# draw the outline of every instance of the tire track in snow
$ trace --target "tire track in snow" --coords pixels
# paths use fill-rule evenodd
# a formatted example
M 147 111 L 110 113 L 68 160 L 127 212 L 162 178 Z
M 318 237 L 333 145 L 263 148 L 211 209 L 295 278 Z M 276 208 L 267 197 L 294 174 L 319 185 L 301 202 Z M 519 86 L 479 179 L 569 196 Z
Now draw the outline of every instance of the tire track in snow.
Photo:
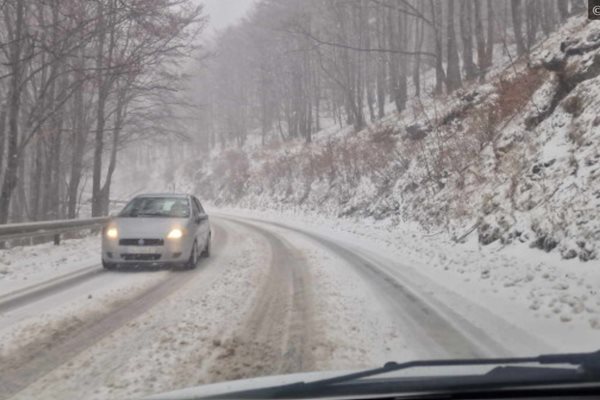
M 256 376 L 258 371 L 262 374 L 289 373 L 311 370 L 314 364 L 309 342 L 313 334 L 310 295 L 309 277 L 305 260 L 302 254 L 285 240 L 269 231 L 250 223 L 228 218 L 223 218 L 253 231 L 266 239 L 271 249 L 271 260 L 268 272 L 258 291 L 257 297 L 253 301 L 250 311 L 240 330 L 232 332 L 233 337 L 223 342 L 224 353 L 217 357 L 211 369 L 218 372 L 221 379 L 235 379 L 244 377 L 247 371 L 249 376 Z M 242 365 L 241 369 L 231 367 L 232 364 Z M 232 376 L 227 376 L 227 370 L 234 371 Z
M 0 296 L 0 315 L 20 307 L 27 305 L 85 282 L 107 272 L 101 266 L 96 265 L 77 270 L 61 276 Z
M 398 277 L 389 272 L 397 266 L 388 265 L 383 261 L 364 253 L 360 250 L 311 232 L 276 222 L 226 215 L 234 221 L 245 221 L 253 225 L 272 226 L 302 235 L 318 243 L 341 258 L 359 274 L 373 288 L 378 298 L 386 307 L 391 315 L 402 329 L 402 334 L 412 343 L 418 344 L 426 353 L 424 357 L 434 354 L 456 357 L 470 357 L 501 356 L 510 354 L 503 346 L 460 315 L 460 311 L 453 310 L 442 304 L 436 304 Z M 227 214 L 219 214 L 222 218 Z
M 193 271 L 173 272 L 164 280 L 146 290 L 139 296 L 126 302 L 115 302 L 114 306 L 109 312 L 81 319 L 71 326 L 65 326 L 63 330 L 52 332 L 51 337 L 41 337 L 20 350 L 15 354 L 4 355 L 0 361 L 0 399 L 7 399 L 28 386 L 44 375 L 71 359 L 109 334 L 147 311 L 191 280 L 195 276 L 202 273 L 203 269 L 209 264 L 214 262 L 212 258 L 206 260 L 201 267 Z M 227 233 L 216 225 L 214 235 L 218 240 L 216 244 L 218 248 L 223 247 L 227 239 Z

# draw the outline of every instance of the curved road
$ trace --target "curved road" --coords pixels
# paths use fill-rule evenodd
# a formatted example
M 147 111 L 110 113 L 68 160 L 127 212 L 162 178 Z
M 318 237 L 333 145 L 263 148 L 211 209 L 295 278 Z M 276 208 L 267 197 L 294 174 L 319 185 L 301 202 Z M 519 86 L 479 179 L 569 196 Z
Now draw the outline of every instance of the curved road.
M 80 398 L 135 397 L 197 384 L 262 375 L 326 369 L 354 368 L 372 365 L 374 352 L 390 360 L 408 356 L 431 357 L 449 356 L 462 357 L 500 356 L 510 354 L 490 332 L 490 326 L 518 338 L 522 346 L 542 350 L 542 345 L 514 326 L 498 318 L 486 322 L 485 330 L 455 307 L 465 301 L 458 296 L 435 288 L 395 261 L 323 235 L 283 224 L 217 214 L 210 220 L 213 227 L 213 254 L 193 271 L 131 271 L 107 272 L 98 267 L 86 268 L 32 287 L 0 296 L 0 341 L 5 343 L 0 349 L 0 398 Z M 379 332 L 389 334 L 387 343 L 378 339 Z M 365 298 L 369 300 L 362 311 L 367 321 L 358 312 Z M 474 316 L 478 306 L 464 303 Z M 368 322 L 373 330 L 361 332 Z M 360 306 L 347 307 L 351 300 Z

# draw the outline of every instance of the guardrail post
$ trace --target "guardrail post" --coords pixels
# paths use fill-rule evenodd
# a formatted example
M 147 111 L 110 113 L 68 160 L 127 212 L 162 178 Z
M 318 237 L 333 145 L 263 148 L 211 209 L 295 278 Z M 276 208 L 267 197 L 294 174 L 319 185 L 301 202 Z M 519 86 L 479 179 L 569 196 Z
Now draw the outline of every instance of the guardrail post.
M 60 233 L 58 233 L 54 235 L 54 245 L 59 245 L 60 243 Z

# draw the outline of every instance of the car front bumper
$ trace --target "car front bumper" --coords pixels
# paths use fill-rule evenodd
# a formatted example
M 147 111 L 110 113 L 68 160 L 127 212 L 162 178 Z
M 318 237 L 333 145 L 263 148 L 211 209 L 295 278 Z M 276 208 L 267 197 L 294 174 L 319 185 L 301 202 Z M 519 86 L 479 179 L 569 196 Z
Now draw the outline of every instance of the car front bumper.
M 187 261 L 191 253 L 192 242 L 184 237 L 184 238 L 173 240 L 165 239 L 162 245 L 121 245 L 117 239 L 112 240 L 104 238 L 102 244 L 102 258 L 106 263 L 127 264 L 173 264 L 182 263 Z

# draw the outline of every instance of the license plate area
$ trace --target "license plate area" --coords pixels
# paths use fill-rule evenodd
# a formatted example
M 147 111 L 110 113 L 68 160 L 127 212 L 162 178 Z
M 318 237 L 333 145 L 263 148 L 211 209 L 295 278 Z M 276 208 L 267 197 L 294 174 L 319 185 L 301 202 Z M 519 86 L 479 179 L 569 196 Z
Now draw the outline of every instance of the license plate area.
M 133 254 L 154 254 L 161 253 L 162 248 L 157 246 L 126 246 L 124 249 L 124 253 Z

